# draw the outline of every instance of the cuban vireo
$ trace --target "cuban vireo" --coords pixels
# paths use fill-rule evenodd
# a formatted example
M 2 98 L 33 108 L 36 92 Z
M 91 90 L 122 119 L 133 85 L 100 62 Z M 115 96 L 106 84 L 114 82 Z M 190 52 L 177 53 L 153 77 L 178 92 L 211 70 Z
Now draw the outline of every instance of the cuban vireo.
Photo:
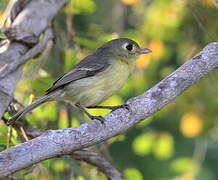
M 65 101 L 70 103 L 78 107 L 87 114 L 89 118 L 93 119 L 104 120 L 101 116 L 93 116 L 87 112 L 84 108 L 108 108 L 112 110 L 123 107 L 127 107 L 126 105 L 116 106 L 96 106 L 117 92 L 123 85 L 132 71 L 133 71 L 135 65 L 135 61 L 140 54 L 144 54 L 152 52 L 151 50 L 146 48 L 140 48 L 138 44 L 134 41 L 126 38 L 119 38 L 108 42 L 102 46 L 97 49 L 93 54 L 86 57 L 73 67 L 72 70 L 62 76 L 55 81 L 51 87 L 47 90 L 45 95 L 39 98 L 31 104 L 18 112 L 9 120 L 9 124 L 13 123 L 22 116 L 35 108 L 45 102 L 50 101 Z

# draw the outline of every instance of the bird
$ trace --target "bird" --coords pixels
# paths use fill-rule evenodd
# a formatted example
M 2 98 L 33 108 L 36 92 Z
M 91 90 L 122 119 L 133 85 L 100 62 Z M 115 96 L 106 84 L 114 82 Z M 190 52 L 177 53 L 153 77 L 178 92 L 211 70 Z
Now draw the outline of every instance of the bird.
M 128 105 L 126 104 L 115 106 L 97 106 L 102 102 L 113 95 L 116 94 L 126 81 L 131 73 L 133 72 L 135 66 L 135 62 L 139 55 L 153 52 L 147 48 L 142 48 L 134 41 L 130 39 L 126 38 L 119 38 L 107 42 L 96 50 L 93 54 L 89 55 L 82 60 L 77 64 L 67 73 L 59 77 L 46 92 L 45 94 L 37 99 L 31 104 L 17 112 L 8 122 L 9 126 L 13 124 L 24 115 L 37 107 L 42 104 L 46 102 L 53 101 L 63 101 L 68 102 L 74 106 L 78 107 L 82 111 L 92 120 L 96 119 L 104 123 L 104 118 L 101 116 L 94 116 L 89 113 L 85 108 L 102 108 L 109 109 L 113 111 L 120 108 L 127 108 L 128 110 Z

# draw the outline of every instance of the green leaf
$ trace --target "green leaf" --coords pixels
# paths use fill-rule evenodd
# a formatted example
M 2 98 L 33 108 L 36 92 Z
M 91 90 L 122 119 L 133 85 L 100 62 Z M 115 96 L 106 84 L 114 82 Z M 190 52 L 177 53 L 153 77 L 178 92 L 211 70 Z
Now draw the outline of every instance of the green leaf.
M 134 180 L 132 179 L 137 180 L 143 180 L 143 177 L 139 170 L 134 168 L 128 168 L 124 170 L 124 175 L 127 180 Z
M 170 166 L 172 171 L 176 173 L 192 172 L 197 170 L 197 165 L 191 158 L 187 157 L 180 157 L 182 158 L 178 158 L 173 161 Z
M 143 156 L 149 154 L 151 152 L 154 141 L 155 135 L 152 133 L 145 133 L 143 134 L 142 134 L 138 136 L 134 139 L 132 144 L 132 148 L 135 154 L 140 155 L 138 156 Z
M 161 133 L 157 139 L 155 141 L 155 146 L 153 146 L 153 152 L 156 157 L 161 160 L 170 158 L 170 156 L 171 158 L 174 152 L 174 141 L 173 136 L 169 133 Z
M 7 39 L 7 36 L 5 34 L 5 32 L 4 34 L 2 30 L 0 30 L 0 39 Z
M 0 152 L 6 149 L 6 145 L 4 144 L 0 144 Z
M 86 38 L 80 37 L 75 37 L 74 41 L 79 44 L 88 48 L 94 48 L 92 49 L 97 48 L 103 44 L 102 42 L 99 42 L 95 40 L 91 40 Z
M 65 54 L 64 63 L 64 72 L 68 72 L 73 66 L 76 62 L 77 60 L 77 54 L 76 56 L 77 52 L 76 51 L 72 49 L 68 49 Z
M 96 9 L 96 5 L 94 1 L 92 0 L 73 0 L 73 1 L 71 0 L 68 4 L 65 9 L 64 9 L 66 13 L 73 14 L 88 14 L 93 13 Z

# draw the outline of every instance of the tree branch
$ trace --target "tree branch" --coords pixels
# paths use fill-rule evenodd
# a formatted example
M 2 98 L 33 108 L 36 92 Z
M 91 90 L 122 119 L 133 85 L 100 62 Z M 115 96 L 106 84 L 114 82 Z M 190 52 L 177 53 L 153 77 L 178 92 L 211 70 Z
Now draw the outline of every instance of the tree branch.
M 218 66 L 218 43 L 214 42 L 205 47 L 201 52 L 183 65 L 148 91 L 137 97 L 131 99 L 126 103 L 130 105 L 131 112 L 125 109 L 119 109 L 105 116 L 106 122 L 103 124 L 96 120 L 88 122 L 77 127 L 54 130 L 48 130 L 42 135 L 25 143 L 10 148 L 0 153 L 0 177 L 3 177 L 22 169 L 30 166 L 43 160 L 62 155 L 68 154 L 72 152 L 95 144 L 117 135 L 123 133 L 140 121 L 158 111 L 171 101 L 174 99 L 194 83 Z
M 19 80 L 21 76 L 21 65 L 28 60 L 26 59 L 37 55 L 42 48 L 46 43 L 43 44 L 42 41 L 39 41 L 39 35 L 45 31 L 48 27 L 51 21 L 57 13 L 59 9 L 63 7 L 67 0 L 28 0 L 17 0 L 13 1 L 7 9 L 7 15 L 9 16 L 9 20 L 14 22 L 10 22 L 10 26 L 7 33 L 11 41 L 7 41 L 0 46 L 0 68 L 2 73 L 0 80 L 0 118 L 7 108 L 9 104 L 13 98 L 13 94 L 16 84 Z M 51 39 L 53 36 L 49 36 L 49 32 L 46 31 L 48 36 L 45 35 L 45 39 Z
M 110 180 L 123 180 L 123 176 L 122 175 L 117 169 L 113 167 L 111 163 L 108 162 L 105 158 L 98 154 L 98 153 L 85 150 L 77 150 L 79 151 L 75 151 L 69 154 L 72 158 L 77 160 L 86 162 L 94 166 L 98 167 L 98 168 L 101 172 L 105 174 L 106 177 Z M 23 137 L 24 136 L 28 136 L 24 139 L 32 139 L 37 137 L 43 134 L 43 131 L 33 126 L 23 122 L 24 121 L 18 121 L 13 124 L 13 128 Z M 7 124 L 7 120 L 5 118 L 4 120 L 5 124 Z M 25 132 L 21 132 L 22 129 Z
M 36 57 L 38 55 L 43 51 L 46 46 L 48 42 L 48 41 L 53 39 L 53 34 L 51 29 L 49 28 L 45 30 L 44 37 L 44 38 L 39 41 L 33 48 L 29 49 L 29 51 L 20 58 L 19 61 L 14 62 L 6 65 L 1 68 L 0 69 L 0 79 L 2 79 L 3 78 L 17 69 L 22 65 L 26 63 L 29 60 Z
M 112 165 L 101 156 L 98 153 L 86 151 L 85 150 L 81 150 L 79 151 L 74 151 L 76 152 L 72 153 L 72 157 L 76 159 L 77 160 L 84 161 L 94 166 L 98 167 L 100 171 L 104 173 L 108 178 L 110 180 L 122 180 L 124 179 L 121 173 L 115 169 Z

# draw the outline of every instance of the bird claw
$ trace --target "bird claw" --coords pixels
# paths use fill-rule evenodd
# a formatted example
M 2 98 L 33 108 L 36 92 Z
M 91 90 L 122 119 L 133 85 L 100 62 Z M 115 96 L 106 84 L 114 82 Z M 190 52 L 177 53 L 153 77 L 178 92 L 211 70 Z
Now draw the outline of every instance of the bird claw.
M 131 109 L 129 105 L 128 104 L 124 104 L 120 106 L 123 106 L 120 108 L 124 108 L 131 112 Z
M 91 120 L 97 120 L 101 122 L 103 125 L 105 120 L 102 116 L 91 116 L 91 118 L 90 116 Z
M 131 112 L 131 109 L 129 105 L 127 104 L 122 104 L 124 105 L 115 106 L 111 108 L 112 110 L 113 111 L 114 111 L 121 108 L 125 108 L 127 110 Z

